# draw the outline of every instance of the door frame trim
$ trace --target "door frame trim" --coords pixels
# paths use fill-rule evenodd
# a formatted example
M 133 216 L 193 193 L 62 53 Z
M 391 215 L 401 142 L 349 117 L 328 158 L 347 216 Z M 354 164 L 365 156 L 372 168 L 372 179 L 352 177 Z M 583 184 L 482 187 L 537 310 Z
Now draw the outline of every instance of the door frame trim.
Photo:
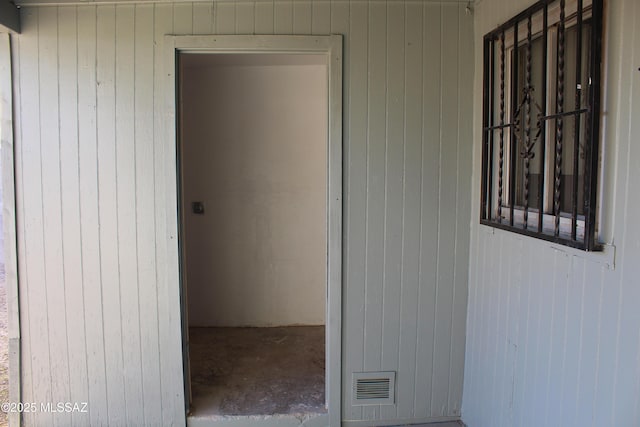
M 342 171 L 342 105 L 343 43 L 341 35 L 316 36 L 247 35 L 218 35 L 186 36 L 166 35 L 165 40 L 165 94 L 166 116 L 164 133 L 166 137 L 164 146 L 168 157 L 167 163 L 174 166 L 169 172 L 176 187 L 170 186 L 171 210 L 169 218 L 177 216 L 175 225 L 178 238 L 169 242 L 172 252 L 180 255 L 174 259 L 170 259 L 172 271 L 182 272 L 181 234 L 179 183 L 180 177 L 177 114 L 178 53 L 272 53 L 295 54 L 327 54 L 328 79 L 327 204 L 327 280 L 326 335 L 326 400 L 328 408 L 329 425 L 334 426 L 340 425 L 341 418 L 342 338 Z M 181 314 L 183 350 L 187 344 L 185 338 L 186 328 L 183 310 L 184 298 L 182 273 L 178 273 L 180 278 L 174 293 L 181 296 L 175 301 Z M 188 361 L 183 351 L 182 362 L 186 392 L 189 379 L 186 370 Z M 188 401 L 187 393 L 184 401 Z
M 15 145 L 14 132 L 16 125 L 14 118 L 14 105 L 17 105 L 16 94 L 13 89 L 13 61 L 12 36 L 7 33 L 0 33 L 0 120 L 2 124 L 0 133 L 1 155 L 3 230 L 0 230 L 4 235 L 4 253 L 6 297 L 6 306 L 8 321 L 8 348 L 9 402 L 21 402 L 21 343 L 20 320 L 18 262 L 16 217 L 17 213 L 15 185 Z M 8 412 L 9 425 L 16 426 L 21 426 L 21 415 L 17 412 Z

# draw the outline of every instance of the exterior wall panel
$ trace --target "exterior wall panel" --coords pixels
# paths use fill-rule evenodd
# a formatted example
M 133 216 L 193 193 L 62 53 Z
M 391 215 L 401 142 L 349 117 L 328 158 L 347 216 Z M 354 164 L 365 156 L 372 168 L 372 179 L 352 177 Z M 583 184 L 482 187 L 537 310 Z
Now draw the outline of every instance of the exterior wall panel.
M 605 2 L 605 27 L 603 127 L 601 156 L 600 239 L 607 244 L 603 253 L 587 253 L 479 225 L 481 153 L 482 35 L 533 3 L 527 0 L 512 2 L 484 0 L 475 9 L 475 58 L 474 158 L 471 253 L 463 411 L 463 420 L 470 427 L 523 426 L 613 426 L 630 427 L 639 425 L 640 372 L 640 312 L 636 309 L 640 295 L 640 225 L 633 218 L 640 208 L 640 194 L 633 185 L 640 180 L 638 139 L 640 135 L 640 73 L 637 68 L 640 57 L 640 5 L 634 0 Z
M 344 96 L 343 367 L 343 419 L 356 424 L 449 420 L 459 418 L 463 369 L 469 234 L 471 162 L 469 85 L 472 78 L 472 19 L 462 3 L 409 1 L 303 1 L 140 4 L 23 7 L 23 34 L 15 36 L 16 160 L 23 375 L 23 401 L 89 401 L 90 414 L 63 419 L 43 413 L 25 415 L 26 425 L 134 425 L 183 424 L 184 420 L 179 313 L 174 312 L 177 273 L 167 266 L 169 241 L 175 237 L 170 208 L 172 182 L 162 140 L 164 116 L 164 34 L 344 34 Z M 352 407 L 351 372 L 397 370 L 397 406 Z

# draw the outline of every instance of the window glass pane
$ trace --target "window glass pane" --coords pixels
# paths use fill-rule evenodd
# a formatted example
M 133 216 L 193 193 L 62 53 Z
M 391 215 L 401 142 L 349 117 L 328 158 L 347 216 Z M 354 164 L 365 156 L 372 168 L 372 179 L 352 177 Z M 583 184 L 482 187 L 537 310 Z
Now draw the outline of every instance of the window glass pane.
M 543 39 L 539 36 L 532 40 L 530 67 L 530 85 L 527 81 L 527 42 L 522 43 L 519 47 L 517 57 L 518 65 L 518 109 L 515 116 L 516 122 L 517 156 L 516 165 L 516 207 L 525 207 L 525 197 L 528 198 L 528 206 L 530 210 L 537 210 L 540 202 L 540 187 L 544 170 L 544 164 L 541 135 L 539 123 L 543 123 L 540 118 L 544 115 L 543 94 L 546 89 L 543 85 L 544 81 L 542 68 L 544 60 Z M 527 103 L 530 110 L 527 118 Z M 530 100 L 526 101 L 528 93 Z
M 585 112 L 577 115 L 563 117 L 563 137 L 560 211 L 568 213 L 573 213 L 573 191 L 577 189 L 577 215 L 584 215 L 584 184 L 585 150 L 587 134 L 587 121 Z M 568 27 L 565 31 L 565 92 L 563 104 L 563 110 L 567 112 L 576 111 L 584 108 L 588 103 L 588 84 L 589 66 L 588 43 L 590 35 L 590 24 L 584 21 L 582 31 L 582 42 L 580 72 L 580 76 L 577 76 L 578 32 L 577 26 Z M 574 173 L 577 164 L 578 173 Z

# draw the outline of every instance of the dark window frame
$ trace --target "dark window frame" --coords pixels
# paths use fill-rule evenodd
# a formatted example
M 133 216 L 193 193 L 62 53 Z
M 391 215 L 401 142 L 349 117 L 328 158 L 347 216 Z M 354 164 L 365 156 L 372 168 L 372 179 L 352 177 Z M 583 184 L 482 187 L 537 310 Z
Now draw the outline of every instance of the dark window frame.
M 596 240 L 600 126 L 601 108 L 603 0 L 573 0 L 575 14 L 565 16 L 566 0 L 540 0 L 533 5 L 484 36 L 482 177 L 481 182 L 481 224 L 507 230 L 588 251 L 601 250 Z M 516 206 L 516 170 L 518 151 L 517 133 L 521 122 L 525 122 L 523 153 L 537 141 L 531 139 L 531 118 L 532 92 L 525 91 L 522 104 L 518 106 L 518 93 L 522 88 L 517 84 L 519 51 L 523 46 L 527 53 L 528 79 L 525 88 L 531 87 L 531 52 L 532 40 L 542 38 L 542 65 L 543 110 L 538 117 L 538 136 L 542 163 L 537 207 L 529 207 L 529 197 L 525 196 L 525 206 Z M 564 121 L 569 125 L 572 118 L 575 129 L 572 142 L 574 151 L 571 185 L 571 212 L 561 210 L 563 129 Z M 548 71 L 551 57 L 549 47 L 549 10 L 559 11 L 556 23 L 558 44 L 554 52 L 556 63 L 562 63 L 551 76 Z M 565 73 L 575 73 L 579 93 L 574 110 L 564 111 Z M 581 84 L 583 49 L 588 49 L 588 89 L 583 96 Z M 576 52 L 566 52 L 565 30 L 576 25 Z M 573 54 L 578 58 L 573 69 L 565 70 L 565 55 Z M 552 88 L 555 88 L 556 106 L 549 113 L 546 107 Z M 541 32 L 533 33 L 532 22 L 534 18 L 539 20 L 542 15 Z M 583 27 L 587 21 L 590 28 L 589 40 L 583 40 Z M 511 55 L 507 55 L 505 33 L 511 36 Z M 579 185 L 583 185 L 583 206 L 578 206 Z M 525 169 L 525 194 L 528 195 L 529 170 Z M 584 164 L 578 165 L 578 153 L 581 147 Z M 579 179 L 579 166 L 583 168 L 583 179 Z M 585 126 L 581 141 L 581 120 Z M 546 173 L 552 178 L 545 181 Z M 552 153 L 544 153 L 548 149 L 553 149 Z

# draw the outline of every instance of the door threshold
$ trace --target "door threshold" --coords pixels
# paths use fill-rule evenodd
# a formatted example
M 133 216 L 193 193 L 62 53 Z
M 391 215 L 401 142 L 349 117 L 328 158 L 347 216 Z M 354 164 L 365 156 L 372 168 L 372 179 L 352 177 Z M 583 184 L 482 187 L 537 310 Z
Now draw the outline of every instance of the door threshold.
M 251 415 L 241 415 L 237 416 L 231 415 L 197 415 L 195 414 L 187 416 L 187 426 L 190 427 L 327 427 L 329 423 L 328 413 L 300 413 L 298 414 Z

